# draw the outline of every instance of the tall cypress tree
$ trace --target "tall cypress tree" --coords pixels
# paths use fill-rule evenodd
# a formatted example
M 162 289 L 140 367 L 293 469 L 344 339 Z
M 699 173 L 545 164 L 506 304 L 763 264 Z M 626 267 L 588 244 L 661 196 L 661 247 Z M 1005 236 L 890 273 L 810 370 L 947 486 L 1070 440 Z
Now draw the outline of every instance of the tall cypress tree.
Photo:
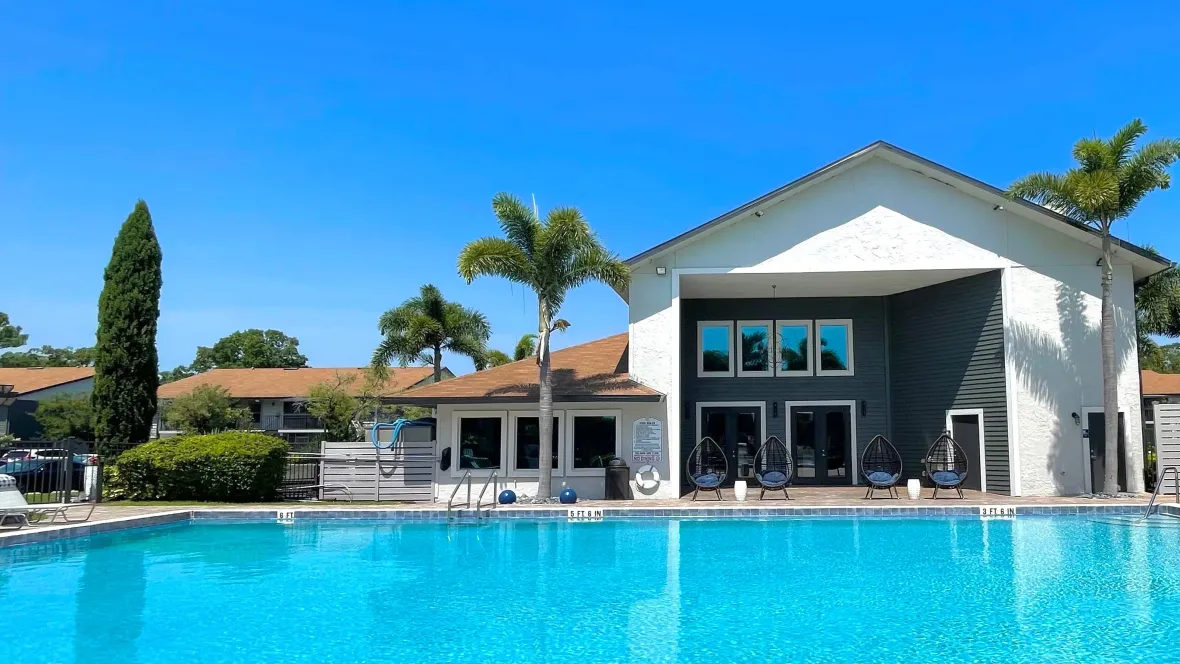
M 162 279 L 161 268 L 162 254 L 146 203 L 140 199 L 123 225 L 115 241 L 111 259 L 104 273 L 104 287 L 99 300 L 97 341 L 95 351 L 95 382 L 92 397 L 96 437 L 99 441 L 142 442 L 148 439 L 157 404 L 158 364 L 156 340 Z

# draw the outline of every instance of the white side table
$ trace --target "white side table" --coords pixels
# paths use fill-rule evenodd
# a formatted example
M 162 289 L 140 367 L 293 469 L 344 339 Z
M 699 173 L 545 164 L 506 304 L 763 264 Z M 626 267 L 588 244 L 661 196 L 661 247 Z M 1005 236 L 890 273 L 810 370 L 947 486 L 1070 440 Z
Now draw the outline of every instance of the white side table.
M 748 488 L 746 480 L 737 480 L 734 484 L 734 493 L 735 499 L 739 502 L 745 502 L 747 498 Z
M 919 479 L 909 479 L 907 483 L 907 492 L 910 500 L 916 500 L 920 499 L 921 493 L 921 484 Z

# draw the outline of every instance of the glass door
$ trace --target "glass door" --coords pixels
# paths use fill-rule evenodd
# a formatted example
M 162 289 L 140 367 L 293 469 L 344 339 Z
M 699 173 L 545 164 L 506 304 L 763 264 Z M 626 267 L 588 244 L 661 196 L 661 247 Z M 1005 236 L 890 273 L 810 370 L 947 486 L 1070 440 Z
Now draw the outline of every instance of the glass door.
M 730 470 L 724 484 L 731 485 L 735 479 L 753 480 L 753 461 L 763 439 L 761 428 L 760 409 L 756 407 L 707 407 L 701 409 L 701 435 L 711 437 L 725 452 Z
M 851 484 L 851 412 L 849 406 L 791 406 L 789 423 L 792 453 L 796 466 L 796 484 L 834 485 Z

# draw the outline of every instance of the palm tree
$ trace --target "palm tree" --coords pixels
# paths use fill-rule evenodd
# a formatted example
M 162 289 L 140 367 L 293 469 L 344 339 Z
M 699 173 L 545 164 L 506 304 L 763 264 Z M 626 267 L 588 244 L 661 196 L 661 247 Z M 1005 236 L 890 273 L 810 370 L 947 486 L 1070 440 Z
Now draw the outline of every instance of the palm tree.
M 523 360 L 536 354 L 536 346 L 537 334 L 523 334 L 514 350 L 513 357 L 515 361 Z
M 539 497 L 552 496 L 552 425 L 553 397 L 550 370 L 550 337 L 553 332 L 566 329 L 570 323 L 556 317 L 570 289 L 591 281 L 598 281 L 618 289 L 628 286 L 630 270 L 618 257 L 604 248 L 578 209 L 571 207 L 554 208 L 542 219 L 515 197 L 506 193 L 499 193 L 493 198 L 492 208 L 505 237 L 485 237 L 469 243 L 462 251 L 458 260 L 458 272 L 469 283 L 479 276 L 498 276 L 531 288 L 538 297 L 538 332 L 536 358 L 539 374 Z
M 475 360 L 475 369 L 479 371 L 525 359 L 535 354 L 535 343 L 537 338 L 537 334 L 525 334 L 519 339 L 512 356 L 502 351 L 494 349 L 486 351 L 483 357 Z
M 428 284 L 421 287 L 419 295 L 408 299 L 399 306 L 384 313 L 379 319 L 378 328 L 384 338 L 373 354 L 372 366 L 381 369 L 395 361 L 403 367 L 414 361 L 433 368 L 434 382 L 442 381 L 442 350 L 472 358 L 478 363 L 486 351 L 486 343 L 490 335 L 490 326 L 485 316 L 480 312 L 446 300 L 436 286 Z
M 1112 296 L 1113 256 L 1111 229 L 1113 223 L 1130 215 L 1140 201 L 1151 191 L 1170 187 L 1169 167 L 1180 157 L 1180 140 L 1166 139 L 1151 141 L 1136 147 L 1136 143 L 1148 130 L 1140 120 L 1134 119 L 1109 139 L 1087 138 L 1076 141 L 1072 154 L 1078 165 L 1059 175 L 1047 172 L 1032 173 L 1009 186 L 1008 195 L 1037 203 L 1097 229 L 1102 238 L 1101 307 L 1100 339 L 1102 363 L 1105 427 L 1105 487 L 1117 487 L 1118 469 L 1118 435 L 1114 309 Z M 1142 491 L 1142 457 L 1128 448 L 1126 464 L 1129 491 Z
M 487 368 L 501 366 L 513 362 L 513 358 L 503 351 L 493 349 L 486 351 L 481 361 L 476 361 L 476 369 L 481 371 Z
M 1158 368 L 1163 359 L 1161 348 L 1150 336 L 1180 337 L 1180 269 L 1170 268 L 1146 279 L 1138 285 L 1135 294 L 1137 325 L 1138 352 L 1141 368 Z M 1154 254 L 1159 254 L 1149 245 L 1143 247 Z

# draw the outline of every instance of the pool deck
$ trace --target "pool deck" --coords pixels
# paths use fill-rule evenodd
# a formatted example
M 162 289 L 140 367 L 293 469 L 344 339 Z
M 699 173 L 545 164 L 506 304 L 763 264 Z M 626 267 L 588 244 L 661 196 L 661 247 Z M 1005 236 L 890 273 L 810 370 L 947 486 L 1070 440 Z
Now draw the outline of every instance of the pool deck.
M 883 492 L 871 501 L 865 499 L 863 487 L 802 487 L 790 489 L 791 500 L 775 499 L 758 500 L 754 490 L 743 503 L 734 500 L 731 491 L 725 492 L 721 501 L 703 495 L 696 501 L 685 499 L 613 501 L 597 500 L 580 501 L 575 505 L 501 505 L 491 509 L 486 503 L 480 513 L 486 518 L 568 518 L 570 508 L 588 511 L 590 518 L 613 517 L 797 517 L 830 516 L 880 517 L 935 516 L 982 516 L 980 507 L 1013 508 L 1012 514 L 1138 514 L 1146 505 L 1149 495 L 1110 498 L 1070 497 L 1016 497 L 967 491 L 965 500 L 947 492 L 932 500 L 930 489 L 924 489 L 920 500 L 909 500 L 902 491 L 900 499 L 886 498 Z M 18 530 L 0 528 L 0 547 L 84 536 L 97 533 L 200 519 L 277 519 L 280 511 L 295 511 L 295 518 L 365 518 L 411 520 L 439 520 L 451 517 L 475 519 L 474 508 L 448 514 L 444 503 L 381 504 L 375 503 L 320 502 L 315 503 L 283 502 L 233 505 L 199 503 L 159 506 L 148 504 L 100 504 L 86 523 L 35 525 Z M 1180 505 L 1161 495 L 1157 500 L 1161 512 L 1180 517 Z

